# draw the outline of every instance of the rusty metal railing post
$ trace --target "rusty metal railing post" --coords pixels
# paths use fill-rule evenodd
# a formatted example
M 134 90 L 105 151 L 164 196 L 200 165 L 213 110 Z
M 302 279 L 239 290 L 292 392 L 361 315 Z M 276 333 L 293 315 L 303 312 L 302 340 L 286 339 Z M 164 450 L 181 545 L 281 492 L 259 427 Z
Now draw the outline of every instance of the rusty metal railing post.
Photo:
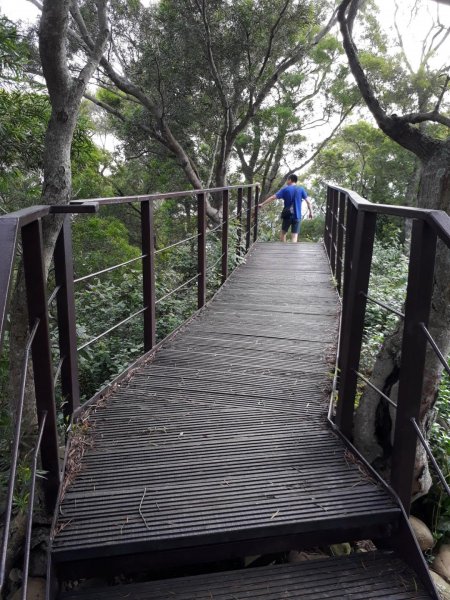
M 331 227 L 330 250 L 330 262 L 332 271 L 334 277 L 336 273 L 336 255 L 337 227 L 337 220 L 338 202 L 338 198 L 339 192 L 336 190 L 332 190 L 331 201 Z
M 258 232 L 258 226 L 259 208 L 258 203 L 259 205 L 259 192 L 260 194 L 259 186 L 255 186 L 255 203 L 254 224 L 254 229 L 253 242 L 257 242 Z
M 354 240 L 355 234 L 358 211 L 347 196 L 344 200 L 346 202 L 345 225 L 344 262 L 343 260 L 343 288 L 341 291 L 342 306 L 341 323 L 341 345 L 343 333 L 347 327 L 347 307 L 349 300 L 349 288 L 352 269 L 352 264 Z M 338 372 L 338 383 L 340 380 L 340 375 L 342 371 L 342 346 L 340 345 L 339 350 L 339 354 L 337 358 Z
M 225 282 L 228 276 L 228 251 L 229 211 L 229 191 L 225 189 L 222 193 L 222 228 L 221 235 L 222 233 L 221 245 L 222 249 L 221 270 L 221 280 L 222 284 Z
M 141 226 L 142 248 L 143 259 L 142 260 L 143 286 L 143 305 L 145 309 L 144 314 L 144 351 L 147 352 L 156 344 L 156 319 L 155 296 L 155 271 L 154 248 L 153 209 L 153 201 L 143 201 L 141 208 Z
M 343 308 L 346 327 L 341 329 L 340 350 L 340 362 L 341 366 L 338 401 L 336 409 L 336 424 L 345 436 L 351 439 L 352 435 L 354 405 L 356 392 L 357 380 L 356 370 L 358 370 L 362 343 L 366 303 L 375 234 L 376 214 L 359 210 L 357 217 L 356 228 L 352 259 L 352 267 L 346 304 Z
M 331 210 L 331 203 L 332 189 L 327 185 L 327 194 L 326 209 L 325 218 L 324 237 L 324 241 L 327 254 L 330 261 L 331 236 L 331 217 L 332 219 Z
M 239 187 L 237 195 L 237 256 L 241 256 L 242 252 L 242 216 L 243 194 L 243 188 Z
M 407 291 L 405 305 L 405 311 L 399 384 L 392 458 L 391 485 L 397 493 L 407 514 L 409 515 L 414 474 L 417 438 L 411 419 L 420 420 L 420 408 L 421 404 L 427 341 L 421 329 L 421 323 L 428 324 L 432 298 L 437 235 L 424 220 L 413 220 Z
M 41 425 L 42 415 L 47 412 L 44 428 L 41 450 L 42 469 L 46 471 L 45 488 L 46 505 L 49 511 L 53 511 L 56 502 L 60 480 L 60 472 L 58 452 L 58 439 L 51 350 L 49 332 L 48 309 L 44 268 L 42 230 L 40 218 L 22 227 L 23 260 L 27 297 L 29 326 L 31 330 L 36 319 L 40 320 L 32 346 L 32 355 L 36 404 L 39 425 Z
M 202 308 L 206 302 L 206 207 L 205 194 L 201 193 L 197 195 L 198 203 L 198 210 L 197 214 L 198 220 L 198 298 L 198 308 Z
M 338 192 L 338 204 L 337 239 L 336 245 L 337 249 L 336 256 L 336 272 L 335 277 L 339 294 L 341 294 L 342 288 L 343 255 L 344 230 L 345 208 L 346 204 L 345 199 L 345 194 L 342 192 Z
M 253 190 L 250 186 L 247 190 L 247 208 L 246 231 L 246 253 L 249 249 L 251 244 L 251 230 L 252 212 L 252 208 Z
M 73 255 L 72 246 L 71 217 L 66 215 L 55 246 L 54 258 L 55 276 L 55 283 L 59 289 L 56 297 L 57 307 L 58 329 L 61 364 L 61 389 L 64 402 L 63 410 L 66 418 L 70 418 L 75 410 L 79 407 L 80 399 L 78 368 L 76 324 L 74 289 Z

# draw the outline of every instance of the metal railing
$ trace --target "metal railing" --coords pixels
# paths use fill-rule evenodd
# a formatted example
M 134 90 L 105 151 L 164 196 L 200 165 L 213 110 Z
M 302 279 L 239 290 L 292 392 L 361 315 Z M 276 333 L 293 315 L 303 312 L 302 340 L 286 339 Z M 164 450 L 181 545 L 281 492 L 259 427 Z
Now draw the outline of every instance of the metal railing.
M 249 250 L 252 240 L 257 241 L 259 184 L 252 184 L 139 196 L 74 201 L 65 206 L 37 206 L 0 217 L 0 352 L 3 346 L 10 310 L 10 294 L 14 279 L 18 243 L 21 242 L 30 334 L 25 347 L 19 398 L 16 403 L 16 412 L 2 541 L 0 551 L 0 592 L 4 586 L 6 561 L 19 456 L 26 381 L 31 356 L 34 378 L 34 391 L 38 421 L 35 446 L 32 452 L 32 461 L 24 555 L 24 582 L 21 593 L 26 596 L 26 576 L 28 572 L 33 508 L 39 455 L 44 476 L 43 483 L 48 511 L 52 512 L 55 506 L 61 477 L 61 468 L 58 449 L 60 443 L 58 435 L 55 384 L 59 379 L 64 401 L 64 416 L 68 419 L 80 413 L 80 394 L 78 376 L 78 352 L 89 346 L 139 315 L 143 314 L 143 348 L 147 355 L 156 346 L 156 305 L 197 281 L 197 306 L 199 310 L 206 304 L 206 287 L 208 274 L 206 237 L 211 232 L 221 233 L 221 256 L 210 268 L 221 265 L 221 284 L 227 280 L 229 265 L 229 223 L 237 223 L 235 253 L 242 255 L 242 231 L 245 231 L 245 251 Z M 141 253 L 138 257 L 74 279 L 70 214 L 76 213 L 96 213 L 104 205 L 138 203 L 141 208 Z M 74 288 L 76 284 L 128 266 L 137 261 L 142 261 L 142 308 L 77 348 L 77 342 Z M 193 196 L 197 202 L 197 233 L 157 250 L 154 246 L 154 229 L 153 206 L 155 201 Z M 166 252 L 195 239 L 197 240 L 197 274 L 159 298 L 155 299 L 155 255 Z M 44 263 L 42 220 L 54 218 L 57 214 L 63 220 L 53 256 L 55 286 L 52 293 L 48 294 Z M 206 214 L 206 194 L 221 194 L 222 204 L 221 223 L 208 232 Z M 49 308 L 56 301 L 59 359 L 54 369 L 49 328 Z M 237 192 L 235 215 L 230 214 L 230 193 Z M 243 208 L 244 190 L 247 190 L 247 206 Z
M 337 399 L 334 422 L 339 431 L 348 439 L 352 439 L 354 410 L 358 378 L 363 381 L 396 410 L 390 484 L 399 497 L 408 514 L 411 502 L 417 440 L 422 444 L 445 490 L 449 493 L 449 487 L 431 452 L 430 448 L 419 426 L 427 344 L 432 348 L 446 371 L 450 374 L 450 369 L 428 329 L 428 323 L 432 299 L 434 270 L 437 241 L 438 237 L 450 249 L 450 217 L 442 211 L 370 203 L 354 192 L 334 185 L 328 185 L 324 240 L 325 246 L 342 304 L 340 335 L 337 362 Z M 413 220 L 406 296 L 404 313 L 368 295 L 377 215 L 388 215 Z M 403 332 L 397 404 L 359 372 L 359 367 L 367 302 L 373 302 L 403 320 Z

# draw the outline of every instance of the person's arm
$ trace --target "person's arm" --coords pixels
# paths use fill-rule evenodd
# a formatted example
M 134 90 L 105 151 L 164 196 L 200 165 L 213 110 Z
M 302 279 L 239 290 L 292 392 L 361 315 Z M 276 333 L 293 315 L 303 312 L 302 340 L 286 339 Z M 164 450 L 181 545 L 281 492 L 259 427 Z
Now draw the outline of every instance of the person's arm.
M 307 204 L 309 212 L 309 218 L 311 219 L 313 218 L 312 207 L 311 203 L 308 197 L 307 198 L 306 196 L 305 201 Z
M 272 195 L 264 200 L 263 202 L 259 203 L 258 207 L 261 209 L 265 205 L 271 202 L 276 199 L 277 199 L 277 195 L 275 194 Z

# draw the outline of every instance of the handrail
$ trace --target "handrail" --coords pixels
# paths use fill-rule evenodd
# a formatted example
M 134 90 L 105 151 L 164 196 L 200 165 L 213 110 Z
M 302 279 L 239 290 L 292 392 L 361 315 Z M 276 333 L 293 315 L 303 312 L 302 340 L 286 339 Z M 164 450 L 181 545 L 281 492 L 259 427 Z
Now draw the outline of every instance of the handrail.
M 374 213 L 413 219 L 416 218 L 426 220 L 433 228 L 436 233 L 445 244 L 450 247 L 450 217 L 445 211 L 434 209 L 417 208 L 413 207 L 395 205 L 372 203 L 353 191 L 331 183 L 325 182 L 329 189 L 345 193 L 352 204 L 356 209 Z
M 188 196 L 196 196 L 233 190 L 253 188 L 259 186 L 259 182 L 252 184 L 239 184 L 239 185 L 210 188 L 195 189 L 172 192 L 130 196 L 102 198 L 98 198 L 86 200 L 80 199 L 70 201 L 70 206 L 77 206 L 88 202 L 100 205 L 121 204 L 139 202 L 139 203 L 143 202 L 176 198 Z
M 410 505 L 418 433 L 414 423 L 419 420 L 426 354 L 426 344 L 429 343 L 446 371 L 450 374 L 450 368 L 427 327 L 430 313 L 437 237 L 450 247 L 450 217 L 442 211 L 437 210 L 372 203 L 352 191 L 334 184 L 328 184 L 324 239 L 326 250 L 343 304 L 337 362 L 338 384 L 338 400 L 336 406 L 335 423 L 341 434 L 350 439 L 352 435 L 354 406 L 357 387 L 357 377 L 361 379 L 397 410 L 392 455 L 391 483 L 408 514 Z M 413 220 L 406 300 L 404 313 L 383 302 L 368 295 L 368 288 L 375 234 L 376 219 L 378 215 L 388 215 Z M 404 320 L 397 404 L 360 373 L 359 366 L 367 302 L 372 302 L 393 313 Z M 432 451 L 425 448 L 427 454 Z

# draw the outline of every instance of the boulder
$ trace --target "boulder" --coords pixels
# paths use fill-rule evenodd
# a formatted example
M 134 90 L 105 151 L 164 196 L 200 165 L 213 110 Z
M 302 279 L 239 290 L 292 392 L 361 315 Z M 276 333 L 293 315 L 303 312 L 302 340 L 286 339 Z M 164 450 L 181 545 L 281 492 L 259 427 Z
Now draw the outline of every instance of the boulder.
M 426 551 L 432 548 L 434 541 L 432 534 L 428 527 L 419 519 L 413 516 L 410 516 L 409 519 L 410 524 L 413 530 L 419 545 L 422 551 Z
M 441 600 L 450 600 L 450 585 L 439 575 L 432 571 L 430 573 Z
M 314 560 L 327 558 L 327 555 L 321 552 L 305 551 L 301 551 L 291 550 L 288 555 L 288 562 L 293 563 L 298 563 L 311 560 Z
M 434 560 L 432 565 L 432 569 L 444 579 L 448 582 L 450 582 L 450 544 L 442 544 Z
M 28 578 L 27 593 L 27 600 L 45 600 L 46 580 L 42 578 L 37 578 L 31 577 Z M 20 588 L 15 592 L 11 598 L 11 600 L 20 600 L 22 596 L 22 589 Z

